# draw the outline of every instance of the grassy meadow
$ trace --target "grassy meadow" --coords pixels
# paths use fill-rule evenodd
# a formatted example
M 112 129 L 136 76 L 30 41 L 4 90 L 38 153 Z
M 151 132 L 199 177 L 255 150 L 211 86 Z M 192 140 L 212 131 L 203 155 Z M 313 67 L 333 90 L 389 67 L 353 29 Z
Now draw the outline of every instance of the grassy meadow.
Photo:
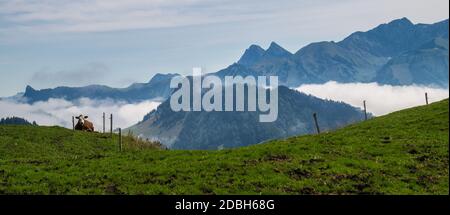
M 164 150 L 156 143 L 141 141 L 131 137 L 123 137 L 123 151 L 119 151 L 117 134 L 112 137 L 106 134 L 81 132 L 58 127 L 24 126 L 0 126 L 0 194 L 264 194 L 449 194 L 449 119 L 448 99 L 430 105 L 413 108 L 378 117 L 327 133 L 294 137 L 241 148 L 213 151 L 189 150 Z

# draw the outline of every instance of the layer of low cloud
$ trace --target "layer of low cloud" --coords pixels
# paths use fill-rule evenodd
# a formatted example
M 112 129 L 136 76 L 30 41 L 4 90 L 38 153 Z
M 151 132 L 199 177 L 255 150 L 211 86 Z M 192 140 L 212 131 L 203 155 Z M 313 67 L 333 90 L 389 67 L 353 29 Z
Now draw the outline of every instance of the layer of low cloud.
M 94 123 L 95 130 L 99 131 L 102 130 L 102 116 L 104 111 L 107 116 L 107 125 L 109 121 L 109 114 L 113 114 L 114 124 L 114 128 L 126 128 L 140 121 L 144 116 L 146 114 L 157 107 L 161 103 L 152 101 L 145 101 L 138 103 L 131 104 L 123 102 L 119 102 L 110 100 L 94 100 L 83 98 L 73 102 L 62 99 L 50 99 L 44 102 L 37 102 L 33 104 L 22 103 L 12 100 L 0 100 L 0 118 L 15 116 L 24 118 L 30 121 L 35 121 L 40 125 L 56 125 L 71 128 L 72 124 L 71 117 L 78 114 L 88 115 L 90 121 Z M 109 130 L 109 125 L 106 129 Z
M 298 91 L 313 95 L 320 98 L 338 101 L 342 101 L 356 107 L 363 108 L 363 101 L 366 100 L 367 107 L 368 111 L 376 115 L 383 115 L 406 108 L 417 106 L 425 104 L 425 93 L 428 93 L 429 102 L 435 102 L 449 97 L 449 93 L 448 89 L 440 89 L 431 87 L 414 85 L 408 86 L 402 86 L 380 85 L 376 83 L 339 83 L 332 81 L 322 84 L 310 84 L 302 85 L 297 88 Z
M 102 116 L 103 112 L 114 115 L 114 128 L 121 127 L 126 128 L 142 120 L 143 116 L 157 107 L 161 103 L 153 101 L 146 101 L 131 104 L 124 102 L 109 100 L 94 100 L 83 98 L 76 101 L 69 101 L 62 99 L 50 99 L 44 102 L 37 102 L 33 104 L 22 103 L 12 100 L 0 100 L 0 118 L 13 116 L 22 117 L 30 121 L 35 121 L 41 125 L 56 125 L 71 128 L 72 124 L 71 120 L 71 116 L 81 114 L 88 115 L 90 120 L 94 123 L 96 130 L 101 130 L 102 126 Z M 353 106 L 363 108 L 363 100 L 366 100 L 368 111 L 376 115 L 381 115 L 407 108 L 425 104 L 425 92 L 428 93 L 429 102 L 435 102 L 449 97 L 449 93 L 448 89 L 441 89 L 423 86 L 400 86 L 380 85 L 376 83 L 339 83 L 333 81 L 323 84 L 311 84 L 303 85 L 297 88 L 298 91 L 313 95 L 320 98 L 346 102 Z

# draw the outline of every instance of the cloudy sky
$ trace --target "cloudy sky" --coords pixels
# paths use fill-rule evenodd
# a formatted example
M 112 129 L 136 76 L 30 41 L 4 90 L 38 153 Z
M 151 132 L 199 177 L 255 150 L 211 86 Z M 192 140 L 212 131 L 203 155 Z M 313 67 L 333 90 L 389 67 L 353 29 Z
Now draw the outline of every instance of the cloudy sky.
M 256 0 L 241 1 L 219 0 L 83 0 L 76 1 L 61 0 L 0 0 L 0 72 L 2 83 L 0 87 L 0 96 L 9 96 L 23 90 L 28 83 L 36 88 L 54 87 L 60 85 L 78 86 L 95 83 L 105 84 L 121 88 L 133 82 L 145 82 L 158 72 L 163 73 L 176 72 L 186 74 L 195 66 L 203 67 L 207 72 L 213 72 L 235 62 L 250 44 L 258 44 L 266 48 L 271 41 L 275 41 L 292 52 L 311 42 L 326 40 L 339 41 L 352 32 L 360 30 L 364 31 L 397 18 L 406 17 L 415 23 L 433 23 L 448 18 L 449 0 L 381 0 L 373 1 L 347 0 L 333 1 L 329 0 L 307 1 L 280 0 L 276 1 Z

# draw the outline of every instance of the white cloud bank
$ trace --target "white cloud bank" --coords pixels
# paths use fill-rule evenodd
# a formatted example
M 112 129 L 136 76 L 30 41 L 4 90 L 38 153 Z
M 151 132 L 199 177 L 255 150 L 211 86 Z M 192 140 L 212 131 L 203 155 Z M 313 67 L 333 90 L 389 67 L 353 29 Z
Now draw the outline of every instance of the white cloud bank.
M 412 85 L 410 86 L 402 86 L 380 85 L 376 83 L 339 83 L 332 81 L 322 84 L 306 84 L 296 88 L 298 91 L 313 95 L 319 98 L 345 102 L 353 106 L 363 108 L 363 100 L 366 100 L 367 111 L 379 116 L 403 109 L 426 104 L 425 103 L 425 92 L 428 93 L 429 102 L 435 102 L 449 97 L 449 89 L 441 89 L 423 86 Z
M 143 116 L 157 107 L 161 102 L 147 101 L 132 104 L 110 100 L 93 100 L 84 98 L 73 102 L 62 99 L 50 99 L 45 102 L 37 102 L 32 105 L 11 100 L 0 100 L 0 118 L 13 116 L 22 117 L 30 121 L 35 121 L 40 125 L 56 125 L 63 126 L 68 128 L 72 128 L 71 116 L 81 114 L 88 115 L 90 120 L 94 123 L 95 130 L 100 131 L 102 128 L 102 113 L 105 112 L 108 118 L 111 112 L 114 117 L 114 128 L 120 127 L 125 128 L 130 126 L 142 120 Z M 435 102 L 449 97 L 449 90 L 422 86 L 400 86 L 380 85 L 376 83 L 339 83 L 332 81 L 324 84 L 310 84 L 302 85 L 296 89 L 301 92 L 313 95 L 320 98 L 346 102 L 353 106 L 363 108 L 363 100 L 366 100 L 368 111 L 376 115 L 383 115 L 394 111 L 425 104 L 424 93 L 428 92 L 429 102 Z
M 50 99 L 44 102 L 37 102 L 32 105 L 11 100 L 0 100 L 0 118 L 13 116 L 22 117 L 30 121 L 35 121 L 40 125 L 57 125 L 72 128 L 71 116 L 82 114 L 89 116 L 89 120 L 93 122 L 96 131 L 102 131 L 102 116 L 104 111 L 107 115 L 106 124 L 106 130 L 109 131 L 109 114 L 113 113 L 114 128 L 126 128 L 140 121 L 144 116 L 146 114 L 157 107 L 161 103 L 152 101 L 144 101 L 139 103 L 131 104 L 123 102 L 118 102 L 110 100 L 94 100 L 83 98 L 73 102 L 62 99 Z

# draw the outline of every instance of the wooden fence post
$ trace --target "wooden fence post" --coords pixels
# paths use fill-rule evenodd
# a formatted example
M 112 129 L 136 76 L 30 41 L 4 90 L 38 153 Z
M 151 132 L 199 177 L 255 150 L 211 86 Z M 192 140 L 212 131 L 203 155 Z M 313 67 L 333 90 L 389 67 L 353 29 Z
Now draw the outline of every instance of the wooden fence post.
M 317 114 L 315 113 L 313 113 L 313 116 L 315 124 L 317 131 L 318 134 L 320 134 L 320 131 L 317 118 Z
M 117 128 L 119 129 L 119 151 L 122 151 L 122 132 L 121 128 Z
M 364 100 L 363 102 L 364 108 L 365 120 L 367 120 L 367 114 L 366 105 L 366 101 Z
M 73 132 L 75 129 L 75 120 L 73 115 L 72 117 L 72 126 Z
M 425 95 L 426 105 L 430 104 L 428 102 L 428 96 L 427 92 L 425 92 Z
M 105 133 L 105 112 L 103 112 L 103 133 Z
M 110 114 L 110 134 L 112 138 L 113 135 L 113 114 Z

